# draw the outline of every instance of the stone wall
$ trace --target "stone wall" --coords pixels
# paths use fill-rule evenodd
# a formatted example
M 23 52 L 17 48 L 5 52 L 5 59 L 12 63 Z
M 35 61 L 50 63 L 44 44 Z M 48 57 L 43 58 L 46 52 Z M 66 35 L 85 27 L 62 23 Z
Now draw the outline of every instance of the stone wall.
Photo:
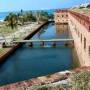
M 74 43 L 76 50 L 78 54 L 79 59 L 82 66 L 90 66 L 90 34 L 88 26 L 89 28 L 89 24 L 83 20 L 79 19 L 81 18 L 77 19 L 70 13 L 67 15 L 69 16 L 69 20 L 68 21 L 70 30 L 72 35 L 74 39 Z
M 77 52 L 78 56 L 81 66 L 90 66 L 90 17 L 84 15 L 73 11 L 68 11 L 70 10 L 66 11 L 68 10 L 58 10 L 55 14 L 55 23 L 68 23 L 70 31 L 71 34 L 74 40 L 74 45 Z M 62 16 L 63 14 L 63 18 Z
M 62 23 L 60 24 L 64 23 L 68 23 L 68 15 L 67 11 L 63 10 L 58 10 L 54 15 L 55 19 L 54 17 L 55 21 L 56 22 L 54 23 L 59 24 Z

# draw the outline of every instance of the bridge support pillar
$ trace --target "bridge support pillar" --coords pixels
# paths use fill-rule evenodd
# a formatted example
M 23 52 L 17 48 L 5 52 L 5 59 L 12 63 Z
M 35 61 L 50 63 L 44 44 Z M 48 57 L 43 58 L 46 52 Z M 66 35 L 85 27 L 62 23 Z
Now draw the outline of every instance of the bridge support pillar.
M 33 47 L 33 43 L 31 41 L 29 45 L 31 47 Z
M 56 42 L 53 42 L 52 47 L 56 47 Z
M 41 43 L 40 41 L 40 46 L 43 47 L 44 47 L 44 41 L 42 41 Z
M 71 41 L 68 42 L 69 46 L 74 47 L 74 41 L 69 42 Z
M 72 45 L 74 48 L 74 41 L 72 41 Z

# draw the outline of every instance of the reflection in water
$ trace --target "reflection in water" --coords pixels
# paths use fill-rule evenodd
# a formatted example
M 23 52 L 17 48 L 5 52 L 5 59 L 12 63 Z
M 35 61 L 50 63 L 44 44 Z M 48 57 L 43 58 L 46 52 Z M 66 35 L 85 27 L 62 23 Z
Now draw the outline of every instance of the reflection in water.
M 43 27 L 32 39 L 61 39 L 66 38 L 64 39 L 69 38 L 68 28 L 68 24 L 63 24 L 55 25 L 54 23 L 50 23 L 50 24 Z M 50 46 L 61 46 L 65 45 L 67 45 L 65 44 L 69 42 L 44 42 L 44 45 L 45 47 Z M 40 42 L 33 42 L 33 44 L 35 47 L 39 47 L 41 45 Z
M 43 27 L 32 39 L 49 39 L 62 38 L 69 38 L 68 28 L 68 24 L 63 24 L 65 25 L 61 24 L 62 25 L 58 24 L 60 25 L 54 25 L 54 23 L 50 23 L 50 24 Z
M 62 38 L 62 34 L 65 38 L 67 38 L 69 37 L 68 30 L 68 24 L 58 24 L 54 25 L 56 26 L 56 32 L 57 36 L 61 36 Z M 65 33 L 65 37 L 64 35 Z
M 44 30 L 40 30 L 38 33 L 38 37 L 40 40 L 40 36 L 46 32 L 45 29 Z
M 46 33 L 46 32 L 48 28 L 48 27 L 52 27 L 54 24 L 55 23 L 50 23 L 49 26 L 47 25 L 42 28 L 37 34 L 38 38 L 41 39 L 40 36 L 41 36 Z

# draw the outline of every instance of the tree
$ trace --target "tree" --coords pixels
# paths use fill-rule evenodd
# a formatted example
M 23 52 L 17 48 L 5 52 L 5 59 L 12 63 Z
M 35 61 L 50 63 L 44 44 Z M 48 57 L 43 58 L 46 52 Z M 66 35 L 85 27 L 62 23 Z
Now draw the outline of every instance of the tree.
M 20 22 L 23 26 L 24 22 L 28 22 L 32 21 L 30 22 L 36 21 L 36 18 L 33 12 L 31 11 L 27 11 L 29 12 L 22 12 L 18 13 L 18 18 L 19 24 Z
M 40 12 L 38 10 L 35 15 L 36 17 L 37 22 L 39 23 L 40 19 Z
M 49 17 L 49 14 L 45 11 L 41 11 L 40 14 L 40 20 L 43 21 L 48 21 Z
M 18 18 L 16 14 L 12 13 L 11 12 L 8 16 L 7 15 L 5 19 L 7 26 L 9 26 L 13 29 L 17 27 L 18 22 Z
M 36 18 L 38 23 L 45 21 L 48 21 L 49 20 L 49 16 L 48 12 L 41 10 L 43 11 L 37 11 L 36 14 Z
M 24 21 L 25 16 L 24 15 L 24 11 L 21 9 L 20 13 L 19 11 L 17 15 L 18 17 L 18 24 L 23 25 L 24 25 L 25 19 Z
M 31 11 L 30 11 L 26 13 L 27 19 L 27 21 L 36 21 L 36 18 L 33 12 Z
M 54 20 L 54 15 L 53 14 L 49 14 L 48 18 L 52 20 Z

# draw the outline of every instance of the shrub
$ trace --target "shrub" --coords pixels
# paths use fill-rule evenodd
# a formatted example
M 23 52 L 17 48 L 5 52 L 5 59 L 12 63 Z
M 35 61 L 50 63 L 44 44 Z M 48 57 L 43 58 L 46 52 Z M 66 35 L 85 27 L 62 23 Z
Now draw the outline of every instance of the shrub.
M 81 72 L 77 74 L 72 75 L 70 79 L 70 90 L 90 90 L 90 72 L 88 71 L 83 71 L 85 72 Z

